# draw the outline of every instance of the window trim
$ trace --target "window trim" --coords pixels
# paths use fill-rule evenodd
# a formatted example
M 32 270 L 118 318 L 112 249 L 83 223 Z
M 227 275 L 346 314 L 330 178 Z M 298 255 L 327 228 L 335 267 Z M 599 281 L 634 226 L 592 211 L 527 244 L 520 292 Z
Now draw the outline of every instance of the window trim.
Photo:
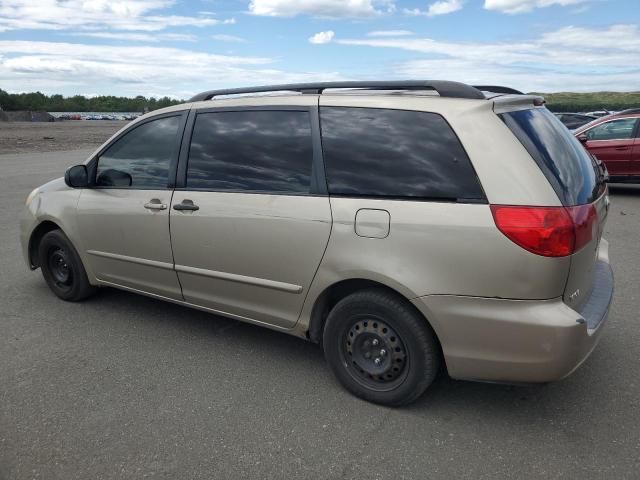
M 591 127 L 587 129 L 580 133 L 586 135 L 590 131 L 606 124 L 618 121 L 627 120 L 634 120 L 635 123 L 631 131 L 631 136 L 627 138 L 605 139 L 589 139 L 587 135 L 588 142 L 607 142 L 616 141 L 616 142 L 629 140 L 633 141 L 635 137 L 638 138 L 640 123 L 640 119 L 636 117 L 625 117 L 621 118 L 616 118 L 605 121 Z
M 135 187 L 113 186 L 100 186 L 96 185 L 98 163 L 101 156 L 113 145 L 126 135 L 141 126 L 156 120 L 173 117 L 180 117 L 180 122 L 176 134 L 176 146 L 178 154 L 170 160 L 168 171 L 168 180 L 167 185 L 164 189 L 169 190 L 173 189 L 175 184 L 176 172 L 186 123 L 188 117 L 189 109 L 184 109 L 155 115 L 141 121 L 126 126 L 110 141 L 101 147 L 99 151 L 94 155 L 87 164 L 89 175 L 89 184 L 88 188 L 96 190 L 163 190 L 162 188 L 154 187 Z
M 228 106 L 220 107 L 210 107 L 191 110 L 187 120 L 180 152 L 175 182 L 175 190 L 180 191 L 235 193 L 288 196 L 327 196 L 328 192 L 322 154 L 319 121 L 319 110 L 317 104 L 312 106 L 278 105 L 252 106 L 232 107 Z M 235 190 L 187 187 L 187 174 L 190 148 L 194 129 L 197 116 L 201 114 L 231 112 L 242 112 L 245 111 L 278 111 L 290 111 L 307 112 L 309 115 L 312 145 L 312 163 L 309 193 L 265 191 L 261 190 Z
M 320 123 L 320 134 L 322 131 L 321 116 L 321 109 L 326 108 L 361 109 L 395 111 L 432 114 L 439 116 L 450 129 L 466 156 L 472 171 L 479 186 L 481 194 L 480 198 L 466 198 L 462 197 L 455 199 L 451 197 L 430 197 L 424 196 L 420 197 L 402 196 L 384 196 L 369 194 L 341 194 L 333 193 L 328 195 L 332 197 L 356 199 L 384 200 L 391 201 L 403 201 L 444 203 L 465 204 L 489 204 L 488 198 L 474 164 L 464 144 L 456 131 L 444 115 L 438 112 L 405 108 L 393 108 L 377 106 L 330 105 L 324 105 L 319 108 L 318 115 L 318 119 Z M 324 170 L 325 177 L 327 192 L 328 190 L 328 178 Z M 325 157 L 323 148 L 323 163 Z

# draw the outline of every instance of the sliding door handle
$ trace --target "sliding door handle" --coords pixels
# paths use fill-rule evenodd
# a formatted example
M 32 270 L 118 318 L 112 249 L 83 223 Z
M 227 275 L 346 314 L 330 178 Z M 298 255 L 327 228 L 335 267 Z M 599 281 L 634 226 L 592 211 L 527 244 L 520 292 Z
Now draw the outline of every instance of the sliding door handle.
M 192 200 L 184 199 L 181 203 L 175 204 L 173 205 L 173 209 L 179 211 L 195 211 L 199 210 L 199 206 L 195 205 Z

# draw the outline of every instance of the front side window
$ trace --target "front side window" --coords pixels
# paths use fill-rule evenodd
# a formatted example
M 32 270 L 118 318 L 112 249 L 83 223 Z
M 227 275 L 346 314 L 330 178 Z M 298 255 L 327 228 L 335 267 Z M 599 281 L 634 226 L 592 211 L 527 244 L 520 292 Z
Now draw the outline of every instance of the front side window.
M 310 118 L 309 111 L 283 111 L 234 111 L 201 113 L 197 115 L 193 131 L 187 170 L 187 188 L 223 191 L 242 191 L 303 194 L 310 193 L 313 153 Z
M 636 118 L 626 118 L 624 119 L 614 120 L 600 124 L 585 132 L 586 135 L 589 140 L 621 140 L 633 138 L 633 135 L 636 122 Z
M 147 122 L 133 129 L 120 138 L 107 149 L 98 159 L 96 181 L 96 185 L 100 187 L 122 187 L 126 188 L 163 189 L 168 187 L 168 180 L 171 161 L 177 157 L 177 136 L 181 120 L 181 116 L 172 116 Z
M 426 112 L 348 107 L 321 107 L 322 142 L 330 194 L 335 195 L 427 199 L 451 201 L 485 199 L 478 179 L 468 157 L 456 135 L 441 115 Z

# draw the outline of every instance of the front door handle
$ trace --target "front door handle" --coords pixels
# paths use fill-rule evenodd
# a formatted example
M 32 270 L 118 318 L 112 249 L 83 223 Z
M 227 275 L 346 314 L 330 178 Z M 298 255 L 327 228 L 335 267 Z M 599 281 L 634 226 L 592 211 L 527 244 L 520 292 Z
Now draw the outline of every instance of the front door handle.
M 195 211 L 199 210 L 199 206 L 195 205 L 192 200 L 185 199 L 180 203 L 172 205 L 174 210 L 183 211 Z
M 159 199 L 152 199 L 151 201 L 145 204 L 144 203 L 144 208 L 151 210 L 163 210 L 167 209 L 167 204 L 162 203 Z
M 620 146 L 618 147 L 613 147 L 618 151 L 626 151 L 631 149 L 631 147 L 625 146 Z

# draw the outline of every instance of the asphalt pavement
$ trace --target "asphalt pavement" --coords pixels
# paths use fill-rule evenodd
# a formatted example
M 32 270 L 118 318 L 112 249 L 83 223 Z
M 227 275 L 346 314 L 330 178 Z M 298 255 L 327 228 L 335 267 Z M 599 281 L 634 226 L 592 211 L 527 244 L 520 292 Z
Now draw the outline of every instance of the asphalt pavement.
M 82 161 L 89 151 L 0 155 L 0 474 L 0 479 L 127 479 L 150 478 L 195 479 L 336 479 L 472 479 L 523 478 L 640 479 L 640 186 L 612 187 L 612 207 L 606 230 L 616 277 L 616 291 L 606 330 L 596 350 L 580 369 L 563 381 L 547 385 L 522 387 L 463 382 L 441 377 L 416 404 L 400 409 L 384 408 L 356 399 L 341 388 L 325 365 L 320 347 L 286 335 L 121 291 L 105 289 L 84 304 L 63 303 L 48 290 L 39 272 L 29 272 L 20 254 L 17 218 L 29 190 L 63 173 L 66 166 Z

